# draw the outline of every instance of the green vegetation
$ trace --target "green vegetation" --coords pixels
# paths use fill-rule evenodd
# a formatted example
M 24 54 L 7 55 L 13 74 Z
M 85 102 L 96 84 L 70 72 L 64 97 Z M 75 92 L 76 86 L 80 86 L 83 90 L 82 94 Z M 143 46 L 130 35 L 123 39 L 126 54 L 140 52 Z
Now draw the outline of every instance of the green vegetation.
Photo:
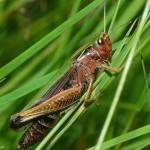
M 93 103 L 85 109 L 82 105 L 84 99 L 84 95 L 78 104 L 64 116 L 43 141 L 31 148 L 38 150 L 42 148 L 47 149 L 58 149 L 64 150 L 68 149 L 77 150 L 88 149 L 93 150 L 97 147 L 103 149 L 127 150 L 134 149 L 147 149 L 150 145 L 150 119 L 149 115 L 150 107 L 150 93 L 149 88 L 150 76 L 149 71 L 150 65 L 150 35 L 150 23 L 148 11 L 149 7 L 149 1 L 137 1 L 121 0 L 115 1 L 111 0 L 107 0 L 106 29 L 109 33 L 114 29 L 110 36 L 113 44 L 113 55 L 111 61 L 111 66 L 116 67 L 124 66 L 124 69 L 119 74 L 107 71 L 100 74 L 93 87 L 93 96 L 99 104 L 98 106 Z M 16 0 L 12 1 L 4 0 L 0 2 L 0 41 L 1 45 L 0 50 L 0 143 L 0 149 L 8 150 L 15 149 L 20 138 L 24 131 L 16 132 L 9 128 L 9 119 L 11 115 L 21 111 L 23 109 L 29 107 L 38 100 L 48 87 L 52 86 L 67 70 L 71 65 L 73 61 L 68 60 L 74 52 L 80 47 L 87 43 L 92 44 L 91 40 L 94 34 L 99 32 L 103 32 L 103 0 L 98 0 L 92 1 L 88 0 L 84 1 L 78 0 L 74 1 L 60 0 L 53 1 L 43 0 Z M 123 23 L 125 25 L 119 28 Z

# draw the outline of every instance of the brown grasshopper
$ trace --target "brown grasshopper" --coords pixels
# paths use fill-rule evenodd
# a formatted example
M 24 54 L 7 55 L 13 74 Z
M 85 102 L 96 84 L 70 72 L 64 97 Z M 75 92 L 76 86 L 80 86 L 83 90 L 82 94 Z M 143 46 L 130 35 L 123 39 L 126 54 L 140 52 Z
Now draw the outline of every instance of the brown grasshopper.
M 112 45 L 111 41 L 109 37 L 106 33 L 101 33 L 101 34 L 98 40 L 96 40 L 94 44 L 86 49 L 76 60 L 71 67 L 64 76 L 53 85 L 43 96 L 41 101 L 27 110 L 23 112 L 18 113 L 10 117 L 10 123 L 12 128 L 17 129 L 24 127 L 26 125 L 31 123 L 31 125 L 27 131 L 24 134 L 20 140 L 18 146 L 18 150 L 26 149 L 30 146 L 34 145 L 45 137 L 62 116 L 64 114 L 70 109 L 78 102 L 85 91 L 87 92 L 84 103 L 88 103 L 90 99 L 92 88 L 93 83 L 97 76 L 100 70 L 106 69 L 117 72 L 120 70 L 109 66 L 109 61 L 111 57 Z

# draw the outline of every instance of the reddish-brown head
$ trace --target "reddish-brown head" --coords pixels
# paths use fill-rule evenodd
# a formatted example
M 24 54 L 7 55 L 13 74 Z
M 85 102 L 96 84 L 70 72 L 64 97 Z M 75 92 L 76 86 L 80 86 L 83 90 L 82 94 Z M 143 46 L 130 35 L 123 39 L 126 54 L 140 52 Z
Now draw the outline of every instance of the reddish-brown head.
M 112 46 L 111 41 L 109 37 L 106 33 L 102 32 L 100 38 L 95 42 L 93 46 L 95 50 L 97 50 L 100 56 L 106 60 L 109 60 L 111 56 Z

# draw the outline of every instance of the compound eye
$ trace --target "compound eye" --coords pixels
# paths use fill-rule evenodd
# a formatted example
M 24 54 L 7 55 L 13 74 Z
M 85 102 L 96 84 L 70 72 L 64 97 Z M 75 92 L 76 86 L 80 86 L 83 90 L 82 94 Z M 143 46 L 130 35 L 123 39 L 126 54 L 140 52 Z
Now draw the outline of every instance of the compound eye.
M 99 45 L 103 45 L 104 43 L 103 39 L 101 38 L 100 37 L 97 41 L 97 42 Z

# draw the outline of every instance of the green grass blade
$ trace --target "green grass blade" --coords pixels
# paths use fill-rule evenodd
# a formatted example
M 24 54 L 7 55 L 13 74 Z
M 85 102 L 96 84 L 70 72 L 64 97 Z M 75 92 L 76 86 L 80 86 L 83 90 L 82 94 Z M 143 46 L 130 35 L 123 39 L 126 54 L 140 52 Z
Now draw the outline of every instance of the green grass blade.
M 102 150 L 110 148 L 123 142 L 125 142 L 138 137 L 143 135 L 148 134 L 150 133 L 150 125 L 148 125 L 143 127 L 142 127 L 135 130 L 129 132 L 123 135 L 117 137 L 105 142 L 102 144 L 102 148 L 101 148 Z M 95 148 L 97 147 L 93 147 L 89 149 L 88 150 L 96 149 Z
M 51 73 L 42 77 L 41 78 L 37 80 L 37 79 L 32 81 L 32 82 L 29 83 L 24 85 L 21 87 L 5 95 L 0 97 L 0 107 L 1 107 L 6 104 L 12 102 L 17 99 L 39 88 L 40 88 L 46 84 L 52 77 L 53 75 L 54 77 L 55 72 L 54 72 L 52 73 Z
M 142 53 L 140 51 L 141 61 L 143 70 L 145 81 L 147 93 L 148 100 L 149 108 L 150 106 L 150 91 L 147 77 L 144 63 L 142 56 Z
M 119 0 L 117 4 L 116 10 L 114 14 L 114 16 L 109 27 L 108 34 L 110 33 L 110 30 L 111 32 L 114 25 L 118 12 L 121 2 L 121 0 Z

